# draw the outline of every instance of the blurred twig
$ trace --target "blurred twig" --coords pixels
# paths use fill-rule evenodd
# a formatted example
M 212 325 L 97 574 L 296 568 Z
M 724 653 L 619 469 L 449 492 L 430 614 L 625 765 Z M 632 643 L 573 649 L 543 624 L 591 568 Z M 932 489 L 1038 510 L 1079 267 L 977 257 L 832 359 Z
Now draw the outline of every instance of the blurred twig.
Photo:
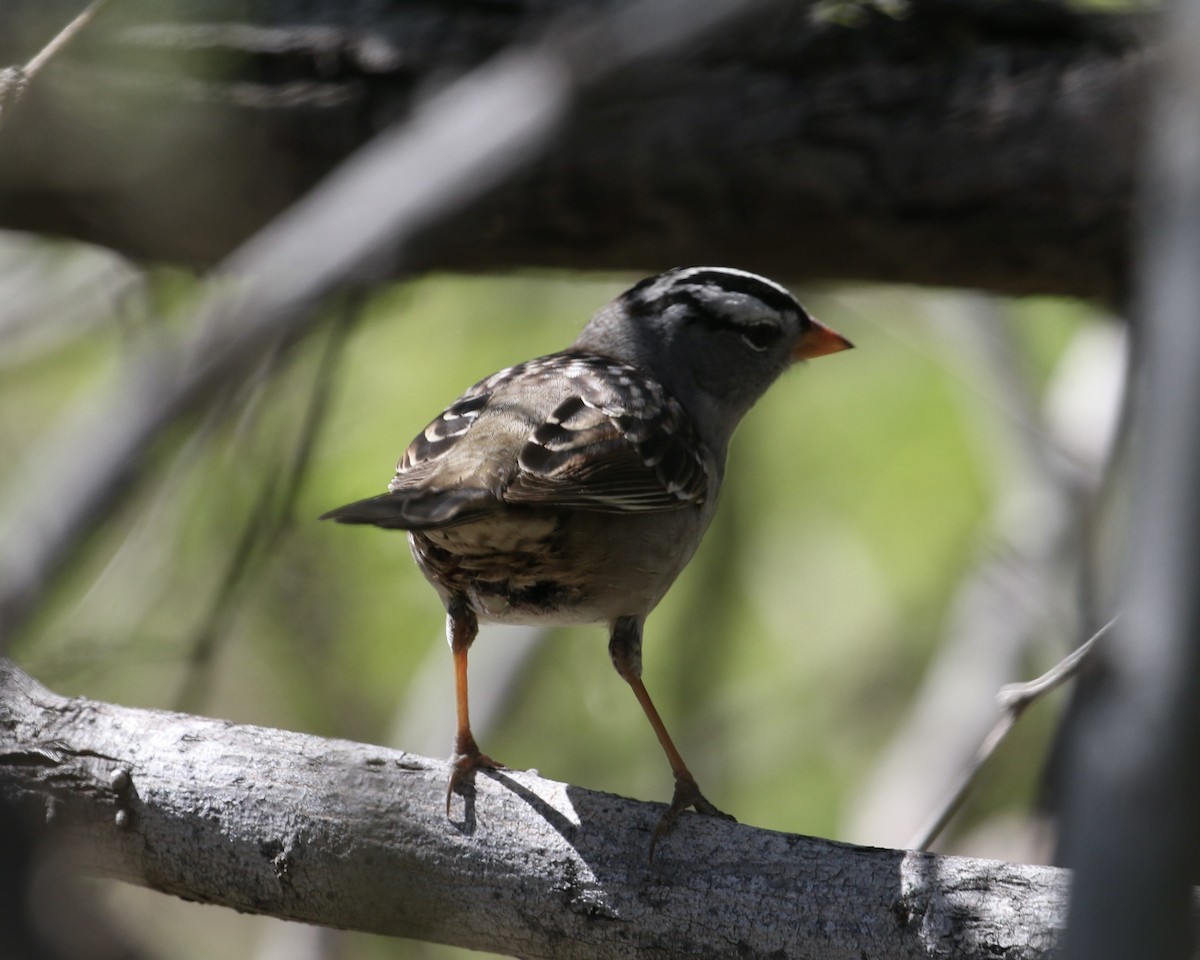
M 111 0 L 92 0 L 94 1 L 64 27 L 32 58 L 22 66 L 10 66 L 0 70 L 0 125 L 6 117 L 6 111 L 17 103 L 38 72 L 48 63 L 73 39 L 80 33 Z
M 369 276 L 386 252 L 405 264 L 405 250 L 428 228 L 477 201 L 528 163 L 564 119 L 576 94 L 642 58 L 669 56 L 742 11 L 767 1 L 714 0 L 701 6 L 680 0 L 639 0 L 554 31 L 542 42 L 508 50 L 424 102 L 406 124 L 385 132 L 353 156 L 306 197 L 238 249 L 219 268 L 210 289 L 192 313 L 189 336 L 144 342 L 129 373 L 103 395 L 87 397 L 57 429 L 52 429 L 2 499 L 6 512 L 0 520 L 0 650 L 27 620 L 65 562 L 130 493 L 149 447 L 175 422 L 201 408 L 216 391 L 240 384 L 267 351 L 296 342 L 314 326 L 313 305 L 343 282 Z
M 181 688 L 176 699 L 176 708 L 184 712 L 195 712 L 201 708 L 211 684 L 212 668 L 217 646 L 236 610 L 235 598 L 252 566 L 261 559 L 292 522 L 295 502 L 307 473 L 315 443 L 326 414 L 334 376 L 349 332 L 362 307 L 363 295 L 356 293 L 334 308 L 337 314 L 314 375 L 308 401 L 295 443 L 285 462 L 270 472 L 249 512 L 241 533 L 204 619 L 194 634 Z
M 26 235 L 0 235 L 0 375 L 14 371 L 68 345 L 108 323 L 144 312 L 140 299 L 146 295 L 143 275 L 123 259 L 96 248 L 66 247 Z
M 94 1 L 64 27 L 41 51 L 25 64 L 23 71 L 27 80 L 32 80 L 41 69 L 87 26 L 104 7 L 108 5 L 111 0 L 92 0 Z
M 1039 627 L 1050 622 L 1049 636 L 1078 636 L 1076 606 L 1083 538 L 1106 462 L 1102 452 L 1093 460 L 1068 451 L 1061 436 L 1051 430 L 1042 408 L 1039 385 L 1014 334 L 1010 317 L 1000 315 L 995 302 L 975 295 L 946 299 L 945 322 L 938 324 L 939 341 L 957 347 L 952 372 L 965 386 L 963 398 L 977 400 L 966 408 L 975 415 L 971 435 L 993 490 L 992 516 L 980 534 L 988 542 L 981 558 L 966 569 L 955 594 L 939 648 L 914 699 L 910 714 L 895 734 L 849 819 L 848 834 L 857 841 L 884 843 L 927 830 L 929 814 L 972 764 L 995 719 L 988 705 L 995 690 L 1016 672 L 1019 659 L 1039 636 Z M 1102 415 L 1105 407 L 1091 398 L 1090 409 Z
M 1115 616 L 1087 640 L 1047 672 L 1032 681 L 1009 684 L 999 690 L 995 698 L 1003 713 L 979 746 L 969 765 L 963 772 L 959 781 L 944 801 L 908 844 L 908 849 L 927 851 L 960 807 L 974 785 L 980 772 L 1000 745 L 1015 726 L 1025 709 L 1073 677 L 1090 654 L 1101 637 L 1107 633 L 1116 621 Z

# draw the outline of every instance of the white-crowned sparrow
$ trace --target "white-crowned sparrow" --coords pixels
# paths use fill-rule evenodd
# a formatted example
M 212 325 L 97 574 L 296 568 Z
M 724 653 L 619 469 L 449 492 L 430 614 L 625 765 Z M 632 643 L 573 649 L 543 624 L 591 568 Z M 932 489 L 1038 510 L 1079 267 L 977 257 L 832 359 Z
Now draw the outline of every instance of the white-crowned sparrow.
M 503 623 L 562 625 L 608 623 L 612 663 L 633 689 L 670 761 L 676 783 L 673 799 L 655 834 L 656 840 L 685 808 L 721 815 L 702 795 L 640 681 L 643 622 L 691 558 L 716 509 L 729 440 L 742 416 L 792 362 L 850 348 L 849 341 L 812 319 L 786 288 L 754 274 L 724 267 L 677 268 L 640 282 L 597 312 L 569 349 L 504 369 L 472 386 L 412 441 L 398 465 L 388 493 L 340 507 L 323 516 L 341 522 L 407 530 L 414 559 L 445 603 L 456 676 L 457 730 L 448 800 L 474 769 L 500 766 L 480 751 L 469 727 L 466 659 L 480 619 Z

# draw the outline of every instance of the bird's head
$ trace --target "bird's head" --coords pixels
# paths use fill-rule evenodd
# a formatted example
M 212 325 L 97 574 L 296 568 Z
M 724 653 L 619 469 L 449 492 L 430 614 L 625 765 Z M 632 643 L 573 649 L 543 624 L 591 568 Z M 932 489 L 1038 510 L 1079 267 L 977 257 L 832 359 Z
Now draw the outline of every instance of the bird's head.
M 738 421 L 784 370 L 799 360 L 812 359 L 852 347 L 850 341 L 813 319 L 789 291 L 775 282 L 752 273 L 728 267 L 680 267 L 643 280 L 600 310 L 580 335 L 573 348 L 609 355 L 644 370 L 662 382 L 701 423 L 709 423 L 719 433 L 730 434 Z

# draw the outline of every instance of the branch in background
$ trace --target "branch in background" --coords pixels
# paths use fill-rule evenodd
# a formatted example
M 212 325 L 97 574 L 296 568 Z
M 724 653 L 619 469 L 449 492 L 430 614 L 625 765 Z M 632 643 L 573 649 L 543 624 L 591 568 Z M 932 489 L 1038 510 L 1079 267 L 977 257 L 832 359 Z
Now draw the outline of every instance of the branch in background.
M 1106 634 L 1116 621 L 1114 617 L 1074 651 L 1048 671 L 1033 681 L 1006 685 L 997 693 L 996 700 L 1002 711 L 1001 716 L 980 745 L 970 764 L 948 796 L 908 844 L 911 849 L 928 850 L 960 807 L 974 785 L 983 768 L 1014 727 L 1026 709 L 1073 677 L 1091 654 L 1100 638 Z
M 22 67 L 6 67 L 0 71 L 0 124 L 8 118 L 8 111 L 15 106 L 37 74 L 73 39 L 87 26 L 110 0 L 93 0 L 93 2 L 64 27 L 32 58 Z
M 99 328 L 130 327 L 130 320 L 142 312 L 146 291 L 142 274 L 125 260 L 97 248 L 74 248 L 67 257 L 59 243 L 33 242 L 25 235 L 0 234 L 0 331 L 0 377 L 8 376 L 36 360 L 66 346 Z
M 83 30 L 111 0 L 94 0 L 60 31 L 52 39 L 39 53 L 26 63 L 23 70 L 26 80 L 30 81 L 70 42 Z
M 1109 351 L 1083 350 L 1090 358 L 1082 364 L 1078 356 L 1091 334 L 1079 333 L 1056 370 L 1046 399 L 1008 316 L 997 316 L 997 305 L 976 295 L 951 295 L 935 299 L 938 341 L 951 348 L 964 408 L 971 417 L 970 435 L 995 495 L 991 520 L 981 531 L 981 558 L 966 570 L 952 603 L 940 643 L 911 708 L 857 799 L 846 830 L 855 841 L 891 844 L 927 832 L 930 814 L 978 760 L 978 748 L 996 722 L 991 700 L 997 687 L 1018 673 L 1022 657 L 1046 637 L 1059 655 L 1061 639 L 1079 636 L 1080 561 L 1093 520 L 1096 493 L 1105 478 L 1123 378 Z M 1030 850 L 1028 855 L 1041 860 L 1046 854 Z
M 1079 703 L 1069 755 L 1060 861 L 1075 868 L 1064 956 L 1070 960 L 1123 960 L 1131 956 L 1169 960 L 1193 956 L 1196 946 L 1191 885 L 1200 869 L 1200 670 L 1200 451 L 1200 326 L 1195 317 L 1200 298 L 1200 81 L 1200 3 L 1178 0 L 1168 5 L 1163 24 L 1165 42 L 1144 173 L 1139 287 L 1135 311 L 1141 342 L 1133 396 L 1131 504 L 1122 569 L 1122 620 L 1098 665 L 1102 671 L 1088 701 Z
M 292 523 L 295 502 L 308 471 L 312 453 L 327 411 L 333 380 L 349 332 L 363 305 L 363 295 L 355 294 L 331 308 L 339 313 L 331 328 L 307 395 L 307 403 L 291 453 L 269 470 L 258 496 L 249 509 L 243 528 L 204 618 L 192 638 L 182 687 L 174 700 L 177 709 L 187 712 L 199 712 L 207 697 L 217 647 L 237 609 L 238 593 L 253 565 L 260 561 Z
M 312 307 L 337 286 L 370 274 L 389 250 L 404 260 L 415 237 L 452 214 L 462 212 L 529 163 L 565 117 L 573 97 L 640 58 L 669 56 L 752 4 L 715 0 L 699 8 L 680 0 L 643 0 L 621 5 L 581 26 L 563 27 L 543 43 L 510 50 L 427 100 L 406 125 L 379 136 L 306 197 L 227 258 L 192 315 L 187 339 L 143 343 L 118 381 L 103 396 L 89 396 L 42 442 L 3 501 L 7 513 L 0 517 L 0 650 L 28 618 L 67 559 L 131 492 L 148 449 L 170 425 L 202 408 L 216 393 L 239 386 L 267 353 L 306 336 L 318 319 Z M 598 48 L 608 52 L 599 62 L 588 54 Z
M 685 815 L 648 868 L 645 851 L 662 808 L 510 771 L 479 777 L 463 822 L 443 816 L 447 763 L 383 748 L 182 715 L 58 697 L 0 658 L 0 792 L 51 821 L 49 832 L 82 854 L 90 871 L 195 900 L 290 919 L 533 957 L 579 960 L 620 957 L 690 958 L 803 956 L 816 960 L 864 956 L 885 960 L 977 955 L 985 944 L 1012 960 L 1049 958 L 1063 922 L 1066 875 L 1050 868 L 859 847 L 769 831 L 697 815 Z
M 1144 37 L 1144 14 L 1038 0 L 923 0 L 902 5 L 855 3 L 781 5 L 744 29 L 726 29 L 683 57 L 641 57 L 637 68 L 589 89 L 536 162 L 422 239 L 419 263 L 407 255 L 387 262 L 397 276 L 418 269 L 473 271 L 548 267 L 651 271 L 682 263 L 738 263 L 791 282 L 844 279 L 934 284 L 1016 293 L 1057 293 L 1115 300 L 1127 287 L 1133 170 L 1144 127 L 1146 74 L 1154 56 Z M 556 13 L 586 16 L 607 5 L 574 0 L 547 3 L 341 2 L 175 4 L 122 0 L 30 92 L 0 150 L 0 226 L 85 239 L 140 259 L 208 267 L 223 257 L 392 121 L 419 108 L 430 89 L 542 31 Z M 16 43 L 23 21 L 46 16 L 52 0 L 8 0 L 0 6 L 0 58 Z M 625 65 L 623 49 L 603 43 L 579 49 L 575 64 L 611 74 Z M 689 31 L 704 2 L 664 16 L 672 31 Z M 832 7 L 852 15 L 835 23 L 817 14 Z

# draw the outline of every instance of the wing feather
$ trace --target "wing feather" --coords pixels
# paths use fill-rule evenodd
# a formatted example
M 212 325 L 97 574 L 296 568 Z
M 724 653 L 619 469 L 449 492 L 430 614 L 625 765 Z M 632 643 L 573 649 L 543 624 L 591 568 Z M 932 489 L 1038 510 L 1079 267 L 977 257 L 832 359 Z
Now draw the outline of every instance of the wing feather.
M 633 368 L 606 358 L 568 355 L 564 358 L 573 390 L 532 434 L 518 456 L 518 473 L 502 494 L 505 502 L 544 504 L 609 512 L 658 511 L 703 503 L 707 495 L 708 479 L 703 460 L 704 450 L 689 415 L 662 387 Z
M 617 513 L 663 511 L 704 503 L 710 481 L 704 465 L 706 453 L 689 415 L 660 385 L 628 365 L 597 355 L 560 353 L 508 368 L 476 383 L 413 439 L 398 463 L 388 493 L 346 505 L 324 515 L 337 521 L 415 530 L 467 522 L 516 504 Z M 539 417 L 535 412 L 552 404 L 551 413 Z

